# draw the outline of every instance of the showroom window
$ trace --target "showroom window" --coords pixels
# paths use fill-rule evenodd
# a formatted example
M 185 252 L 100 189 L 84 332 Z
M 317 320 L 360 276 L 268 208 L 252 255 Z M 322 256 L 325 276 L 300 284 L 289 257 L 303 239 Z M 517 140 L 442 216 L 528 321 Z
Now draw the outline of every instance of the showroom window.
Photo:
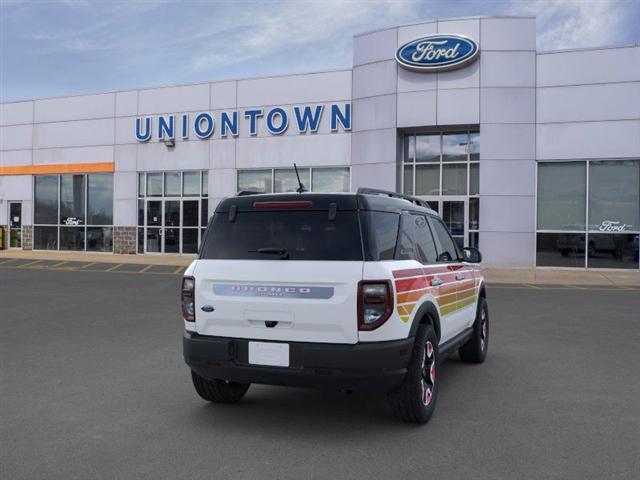
M 51 250 L 109 252 L 113 252 L 113 174 L 75 174 L 73 175 L 47 175 L 34 177 L 34 217 L 33 248 L 39 250 Z
M 194 254 L 198 251 L 208 220 L 208 171 L 173 171 L 171 172 L 139 172 L 138 177 L 138 253 L 153 253 Z
M 265 169 L 237 170 L 237 191 L 251 191 L 265 193 L 272 193 L 295 192 L 299 186 L 294 168 L 269 168 Z M 313 192 L 350 192 L 350 172 L 349 167 L 297 167 L 300 178 L 306 189 Z
M 640 160 L 600 161 L 544 162 L 538 163 L 536 261 L 538 266 L 639 269 L 640 203 Z
M 444 132 L 425 134 L 409 134 L 404 136 L 403 170 L 403 190 L 405 194 L 414 195 L 425 199 L 433 209 L 439 213 L 450 230 L 454 238 L 460 247 L 465 245 L 478 246 L 479 214 L 479 133 L 474 131 Z

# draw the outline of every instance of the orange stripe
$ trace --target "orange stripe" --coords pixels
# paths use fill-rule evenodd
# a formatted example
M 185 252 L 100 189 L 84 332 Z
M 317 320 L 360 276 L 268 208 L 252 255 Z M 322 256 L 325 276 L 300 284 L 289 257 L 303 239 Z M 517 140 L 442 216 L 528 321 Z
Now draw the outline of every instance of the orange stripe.
M 57 164 L 32 165 L 16 166 L 0 166 L 0 175 L 22 175 L 53 174 L 76 173 L 99 173 L 114 172 L 115 168 L 114 162 L 98 162 L 96 163 Z

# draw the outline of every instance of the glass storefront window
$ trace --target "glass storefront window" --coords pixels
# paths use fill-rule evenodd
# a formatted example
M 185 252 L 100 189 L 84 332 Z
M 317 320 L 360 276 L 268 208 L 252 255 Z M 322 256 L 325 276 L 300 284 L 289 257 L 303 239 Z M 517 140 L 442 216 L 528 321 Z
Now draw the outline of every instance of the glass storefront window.
M 60 180 L 60 224 L 65 225 L 85 225 L 85 175 L 61 175 Z
M 589 167 L 589 230 L 611 233 L 640 230 L 640 161 L 591 161 Z
M 144 197 L 145 195 L 145 173 L 141 172 L 142 173 L 138 173 L 138 196 L 140 197 Z
M 146 173 L 146 196 L 162 196 L 163 192 L 162 188 L 163 186 L 163 173 Z
M 452 164 L 450 165 L 443 165 L 442 178 L 442 195 L 467 195 L 467 164 Z
M 85 247 L 85 227 L 60 227 L 60 250 L 79 251 L 83 251 Z
M 416 165 L 416 171 L 415 194 L 423 196 L 431 196 L 440 194 L 440 187 L 439 183 L 440 177 L 440 165 Z
M 208 171 L 203 171 L 202 174 L 202 196 L 204 197 L 208 196 Z
M 87 227 L 86 246 L 87 251 L 104 252 L 111 252 L 113 249 L 113 229 L 110 227 Z
M 33 226 L 33 245 L 35 250 L 57 250 L 58 246 L 58 226 Z
M 443 134 L 442 139 L 443 148 L 442 153 L 442 162 L 457 161 L 467 162 L 468 146 L 468 133 L 462 134 Z
M 413 172 L 414 170 L 413 165 L 407 165 L 405 164 L 403 168 L 404 169 L 403 176 L 403 193 L 409 195 L 414 195 L 413 186 Z
M 469 230 L 479 230 L 479 198 L 470 198 L 469 201 L 469 227 L 468 225 Z
M 349 168 L 345 167 L 338 167 L 336 168 L 314 168 L 312 171 L 312 181 L 311 190 L 315 192 L 348 192 L 350 189 L 350 179 Z
M 184 192 L 184 196 L 200 196 L 201 192 L 201 175 L 199 171 L 195 172 L 183 172 L 183 178 L 184 186 L 183 184 Z M 169 196 L 166 193 L 165 196 Z
M 470 133 L 469 138 L 469 153 L 470 161 L 478 161 L 480 158 L 480 152 L 479 133 Z
M 415 161 L 419 163 L 424 162 L 440 162 L 441 146 L 441 134 L 436 134 L 434 135 L 419 135 L 415 137 Z
M 567 267 L 579 267 L 584 268 L 585 264 L 585 234 L 575 233 L 538 233 L 536 239 L 536 262 L 538 266 Z
M 274 192 L 278 193 L 285 192 L 295 192 L 299 187 L 297 177 L 294 169 L 276 169 L 274 172 Z M 311 187 L 309 179 L 310 177 L 310 168 L 300 168 L 299 166 L 298 171 L 300 179 L 307 190 Z
M 469 195 L 479 195 L 479 163 L 471 163 L 469 168 Z
M 538 230 L 554 230 L 581 231 L 585 229 L 586 200 L 586 167 L 584 162 L 556 162 L 552 163 L 540 163 L 538 167 L 537 214 L 537 220 Z
M 87 222 L 88 225 L 113 225 L 113 175 L 109 174 L 91 174 L 87 176 L 88 189 Z
M 164 174 L 164 196 L 181 196 L 181 172 L 168 172 Z
M 238 171 L 237 178 L 237 191 L 252 191 L 264 193 L 272 193 L 272 171 L 270 170 L 248 170 Z
M 45 176 L 34 176 L 34 224 L 58 224 L 58 185 L 59 177 L 55 175 L 49 175 Z
M 638 269 L 639 257 L 639 234 L 618 234 L 588 233 L 587 266 L 591 268 L 635 269 Z

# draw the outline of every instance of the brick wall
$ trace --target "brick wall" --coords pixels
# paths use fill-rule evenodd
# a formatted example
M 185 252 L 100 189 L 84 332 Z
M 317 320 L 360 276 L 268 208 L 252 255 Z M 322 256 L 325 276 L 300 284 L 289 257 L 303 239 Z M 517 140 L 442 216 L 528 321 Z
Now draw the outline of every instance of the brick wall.
M 136 254 L 137 241 L 136 240 L 136 227 L 114 227 L 113 240 L 114 244 L 114 248 L 113 250 L 115 254 Z
M 33 250 L 33 225 L 22 225 L 22 250 Z

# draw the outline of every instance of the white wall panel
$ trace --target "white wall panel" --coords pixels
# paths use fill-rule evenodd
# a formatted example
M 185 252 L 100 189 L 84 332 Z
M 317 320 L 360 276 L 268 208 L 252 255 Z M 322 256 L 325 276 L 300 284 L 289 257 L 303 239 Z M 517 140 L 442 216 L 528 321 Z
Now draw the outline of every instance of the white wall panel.
M 482 106 L 480 121 L 483 123 L 535 123 L 535 88 L 511 88 L 499 87 L 497 88 L 482 88 L 480 102 Z
M 607 84 L 540 88 L 537 92 L 537 119 L 538 123 L 557 122 L 588 121 L 630 119 L 640 119 L 640 82 L 627 83 Z
M 209 169 L 227 169 L 236 167 L 236 144 L 237 140 L 229 138 L 230 139 L 224 139 L 214 140 L 209 142 L 210 149 L 209 164 Z
M 99 120 L 86 120 L 52 123 L 36 124 L 34 134 L 34 148 L 70 147 L 77 146 L 106 145 L 112 145 L 114 140 L 114 119 L 101 119 Z
M 199 169 L 204 170 L 209 168 L 209 146 L 207 141 L 189 141 L 187 142 L 176 142 L 176 146 L 172 148 L 168 148 L 162 143 L 157 143 L 141 144 L 137 145 L 137 165 L 138 171 L 179 170 Z
M 238 107 L 261 105 L 299 104 L 306 103 L 321 103 L 332 100 L 343 100 L 351 98 L 351 70 L 332 72 L 242 80 L 237 82 L 237 89 Z
M 89 95 L 66 97 L 38 100 L 35 101 L 35 123 L 50 122 L 56 122 L 74 120 L 113 117 L 115 113 L 115 93 L 104 93 L 106 94 Z
M 353 43 L 353 65 L 356 66 L 364 64 L 386 60 L 394 58 L 397 45 L 397 28 L 391 28 L 389 29 L 355 36 Z
M 211 171 L 209 175 L 210 182 L 209 183 L 209 195 L 215 198 L 222 198 L 230 196 L 234 196 L 237 192 L 237 184 L 236 169 L 216 169 L 215 171 Z
M 509 160 L 534 159 L 536 154 L 536 143 L 535 132 L 535 124 L 481 124 L 480 147 L 480 157 L 483 162 L 486 159 L 500 159 Z
M 33 101 L 23 101 L 25 102 L 0 103 L 0 126 L 8 125 L 29 124 L 33 121 Z
M 539 87 L 546 86 L 575 85 L 598 83 L 633 81 L 640 81 L 640 45 L 636 47 L 592 49 L 541 54 L 537 55 L 537 83 Z
M 484 18 L 480 20 L 482 36 L 481 41 L 481 50 L 487 51 L 492 50 L 521 50 L 536 51 L 536 25 L 535 18 Z
M 354 191 L 361 187 L 375 188 L 392 191 L 396 190 L 395 177 L 396 179 L 396 165 L 394 161 L 387 163 L 383 163 L 360 165 L 352 165 L 351 170 L 351 190 Z
M 352 108 L 352 131 L 359 131 L 377 129 L 395 128 L 396 124 L 396 95 L 384 95 L 386 96 L 371 97 L 363 99 L 354 100 Z
M 468 124 L 478 124 L 480 120 L 479 102 L 479 89 L 473 88 L 471 89 L 460 89 L 438 90 L 437 97 L 437 125 L 443 125 Z
M 533 232 L 535 229 L 535 196 L 492 196 L 486 195 L 480 197 L 480 230 L 485 231 L 516 232 Z
M 225 82 L 218 82 L 210 84 L 210 93 L 211 102 L 210 107 L 212 110 L 221 109 L 232 109 L 236 107 L 237 81 L 227 81 Z
M 477 42 L 480 42 L 480 20 L 477 18 L 469 18 L 471 19 L 448 20 L 438 20 L 437 25 L 438 33 L 443 34 L 455 34 L 467 36 Z
M 413 72 L 400 67 L 398 67 L 397 92 L 421 91 L 426 90 L 433 90 L 437 89 L 437 74 L 428 74 L 421 72 Z
M 537 126 L 537 159 L 562 159 L 640 157 L 640 120 L 633 121 L 595 122 L 545 124 Z
M 61 164 L 88 163 L 114 162 L 114 146 L 110 145 L 105 146 L 91 147 L 79 147 L 57 148 L 38 149 L 33 151 L 33 161 L 34 165 L 43 164 Z
M 0 150 L 11 150 L 28 149 L 32 148 L 32 143 L 33 127 L 30 123 L 29 125 L 15 125 L 0 127 Z
M 30 165 L 32 162 L 32 149 L 22 150 L 0 151 L 0 166 L 11 166 Z
M 397 46 L 399 47 L 409 42 L 418 38 L 434 34 L 438 32 L 438 24 L 436 20 L 431 22 L 428 22 L 412 25 L 403 26 L 398 28 L 398 41 Z
M 507 196 L 535 196 L 535 168 L 536 164 L 535 160 L 492 160 L 482 159 L 480 163 L 480 195 Z
M 136 136 L 136 117 L 117 117 L 115 120 L 115 142 L 117 145 L 130 144 L 134 144 L 138 143 Z M 153 132 L 150 142 L 156 141 L 157 137 L 157 121 L 152 118 L 152 128 Z M 176 119 L 176 136 L 179 137 L 180 127 L 180 119 L 179 115 Z
M 391 162 L 395 160 L 396 156 L 396 142 L 397 136 L 395 128 L 383 130 L 374 130 L 352 133 L 352 147 L 351 160 L 352 164 L 367 164 Z
M 209 84 L 200 84 L 194 85 L 169 87 L 141 90 L 139 91 L 138 104 L 139 115 L 144 115 L 170 113 L 186 111 L 208 111 L 210 107 L 209 95 L 210 91 Z
M 399 68 L 395 60 L 389 60 L 387 61 L 372 63 L 354 68 L 353 73 L 353 98 L 361 98 L 393 93 L 396 91 L 397 77 L 397 69 Z
M 470 65 L 460 69 L 435 74 L 437 77 L 437 81 L 438 89 L 467 88 L 480 87 L 480 62 L 476 60 L 475 62 Z M 424 76 L 434 75 L 425 73 Z
M 535 52 L 514 51 L 487 51 L 482 54 L 480 59 L 481 69 L 481 87 L 535 87 L 536 79 L 536 56 Z
M 236 147 L 236 168 L 289 167 L 295 162 L 300 166 L 344 165 L 348 165 L 350 161 L 351 143 L 351 134 L 335 134 L 331 135 L 304 136 L 298 137 L 274 137 L 238 139 Z
M 128 198 L 126 199 L 114 199 L 114 207 L 113 216 L 114 226 L 133 226 L 137 225 L 137 199 L 133 198 Z
M 137 145 L 117 145 L 114 147 L 114 151 L 115 171 L 136 171 L 136 165 Z
M 31 200 L 32 190 L 32 175 L 11 175 L 9 176 L 4 176 L 0 177 L 2 181 L 0 185 L 1 189 L 0 194 L 0 199 L 7 201 L 12 200 Z M 25 223 L 31 224 L 31 217 L 27 217 L 23 215 L 23 219 Z M 27 222 L 27 218 L 30 220 Z M 6 207 L 6 202 L 4 204 Z
M 481 231 L 479 235 L 480 249 L 483 256 L 482 267 L 534 267 L 534 258 L 535 233 L 489 232 L 483 232 Z
M 437 91 L 430 91 L 399 93 L 397 97 L 397 124 L 398 128 L 407 127 L 430 126 L 436 124 L 436 115 Z
M 137 195 L 138 177 L 136 172 L 117 171 L 113 173 L 114 189 L 114 199 L 118 200 L 125 199 L 136 199 Z M 135 225 L 134 221 L 131 225 Z
M 137 116 L 138 91 L 132 91 L 116 92 L 116 108 L 115 115 L 119 117 L 122 116 Z

